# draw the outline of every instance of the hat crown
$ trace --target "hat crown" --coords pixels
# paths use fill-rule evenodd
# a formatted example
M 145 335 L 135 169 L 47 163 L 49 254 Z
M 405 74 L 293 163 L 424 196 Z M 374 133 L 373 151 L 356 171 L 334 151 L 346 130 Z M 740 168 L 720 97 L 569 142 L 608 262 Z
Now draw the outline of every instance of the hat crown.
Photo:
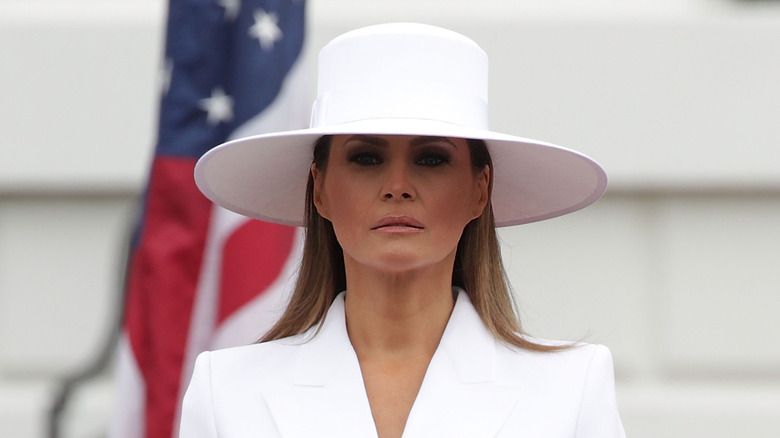
M 319 56 L 318 95 L 313 107 L 311 127 L 335 125 L 369 119 L 392 118 L 435 120 L 458 125 L 484 129 L 488 129 L 488 61 L 486 53 L 472 40 L 455 32 L 434 26 L 411 23 L 395 23 L 365 27 L 339 36 L 322 49 Z

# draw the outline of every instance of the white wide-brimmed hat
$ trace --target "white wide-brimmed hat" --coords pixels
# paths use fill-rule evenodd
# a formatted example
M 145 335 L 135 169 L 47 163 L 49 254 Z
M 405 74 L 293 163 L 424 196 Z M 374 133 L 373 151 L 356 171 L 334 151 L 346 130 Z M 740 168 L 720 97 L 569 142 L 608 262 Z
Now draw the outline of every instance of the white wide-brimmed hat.
M 494 181 L 492 200 L 497 226 L 508 226 L 543 220 L 578 210 L 596 201 L 606 190 L 607 179 L 604 170 L 593 160 L 577 152 L 543 142 L 490 131 L 488 127 L 488 56 L 475 42 L 460 34 L 434 26 L 408 23 L 373 25 L 338 36 L 322 49 L 319 56 L 318 94 L 313 106 L 310 128 L 252 136 L 227 142 L 209 151 L 197 162 L 194 178 L 201 191 L 216 204 L 243 215 L 269 222 L 299 226 L 304 224 L 305 194 L 315 141 L 324 135 L 345 134 L 409 135 L 454 137 L 485 140 L 493 161 Z

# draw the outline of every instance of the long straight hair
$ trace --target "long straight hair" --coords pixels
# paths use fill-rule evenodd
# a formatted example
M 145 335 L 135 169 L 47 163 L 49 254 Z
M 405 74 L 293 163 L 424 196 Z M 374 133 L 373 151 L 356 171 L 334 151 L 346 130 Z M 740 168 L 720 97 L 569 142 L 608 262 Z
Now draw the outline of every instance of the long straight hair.
M 470 222 L 464 229 L 457 248 L 452 278 L 452 284 L 465 290 L 480 318 L 496 338 L 512 346 L 535 351 L 554 351 L 566 347 L 543 345 L 530 341 L 523 331 L 516 311 L 516 307 L 502 262 L 491 201 L 493 182 L 493 169 L 491 156 L 483 140 L 467 140 L 474 172 L 478 173 L 487 166 L 489 170 L 488 201 L 481 215 Z M 307 185 L 305 212 L 306 226 L 303 253 L 299 275 L 287 308 L 281 318 L 261 340 L 263 342 L 300 334 L 324 320 L 328 310 L 338 293 L 346 289 L 346 283 L 343 253 L 330 222 L 319 215 L 314 205 L 313 197 L 314 181 L 310 173 Z M 313 164 L 319 171 L 326 171 L 331 142 L 331 136 L 323 136 L 316 142 L 313 154 Z

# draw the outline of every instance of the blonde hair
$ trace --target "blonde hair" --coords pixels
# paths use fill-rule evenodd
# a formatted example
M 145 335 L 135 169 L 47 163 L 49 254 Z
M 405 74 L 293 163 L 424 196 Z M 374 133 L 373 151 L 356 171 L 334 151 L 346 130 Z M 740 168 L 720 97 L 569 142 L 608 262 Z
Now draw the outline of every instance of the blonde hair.
M 465 290 L 479 316 L 496 338 L 512 346 L 535 351 L 554 351 L 565 347 L 542 345 L 528 340 L 521 326 L 502 262 L 490 195 L 482 215 L 470 222 L 465 228 L 458 244 L 452 279 L 452 284 Z M 264 342 L 302 333 L 323 320 L 338 293 L 346 289 L 343 253 L 330 222 L 318 214 L 313 201 L 313 177 L 309 175 L 305 204 L 306 234 L 299 276 L 287 308 L 281 318 L 260 341 Z M 488 166 L 489 170 L 488 194 L 492 194 L 493 178 L 492 160 L 483 140 L 467 140 L 470 150 L 472 166 L 476 173 Z M 314 146 L 313 163 L 316 168 L 325 171 L 332 137 L 324 136 Z

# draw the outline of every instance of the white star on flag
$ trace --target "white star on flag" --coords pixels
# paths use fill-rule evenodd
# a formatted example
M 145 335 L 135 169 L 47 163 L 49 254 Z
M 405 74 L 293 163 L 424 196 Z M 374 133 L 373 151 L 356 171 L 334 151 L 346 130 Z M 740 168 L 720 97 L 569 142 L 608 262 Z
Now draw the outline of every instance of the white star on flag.
M 224 18 L 229 21 L 235 21 L 240 11 L 241 4 L 241 0 L 219 0 L 217 3 L 225 9 L 225 13 Z
M 163 70 L 161 73 L 161 88 L 163 94 L 167 94 L 170 88 L 172 76 L 173 76 L 174 64 L 173 59 L 167 58 L 164 63 Z
M 278 26 L 278 16 L 273 13 L 267 13 L 264 9 L 260 9 L 254 12 L 255 23 L 249 28 L 249 35 L 250 35 L 258 39 L 263 50 L 272 49 L 275 42 L 282 38 L 282 32 Z
M 199 104 L 200 108 L 207 112 L 207 120 L 210 125 L 217 125 L 218 123 L 231 121 L 233 117 L 233 98 L 225 94 L 224 90 L 220 87 L 215 87 L 212 92 L 211 97 L 200 100 Z

